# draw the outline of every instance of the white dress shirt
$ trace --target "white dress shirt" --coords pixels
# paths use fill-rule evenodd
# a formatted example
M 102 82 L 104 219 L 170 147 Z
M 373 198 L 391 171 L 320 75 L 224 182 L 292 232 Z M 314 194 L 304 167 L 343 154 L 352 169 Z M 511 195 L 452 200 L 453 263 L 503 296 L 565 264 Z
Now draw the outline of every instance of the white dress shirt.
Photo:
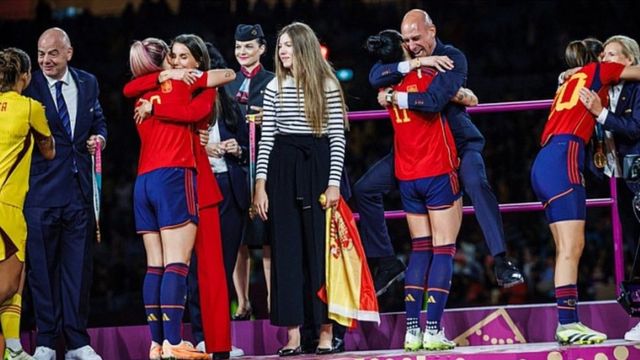
M 209 155 L 209 162 L 213 172 L 217 174 L 227 172 L 228 168 L 224 157 L 218 158 Z M 218 121 L 216 121 L 213 127 L 209 128 L 209 140 L 208 144 L 213 144 L 221 142 L 221 138 L 219 128 Z

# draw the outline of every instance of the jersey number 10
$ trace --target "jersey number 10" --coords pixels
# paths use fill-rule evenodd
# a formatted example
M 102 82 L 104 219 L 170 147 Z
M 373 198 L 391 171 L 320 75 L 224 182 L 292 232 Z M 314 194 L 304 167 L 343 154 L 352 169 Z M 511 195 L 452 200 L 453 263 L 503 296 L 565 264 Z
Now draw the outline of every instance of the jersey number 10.
M 579 90 L 585 86 L 588 76 L 584 73 L 577 73 L 572 76 L 569 80 L 560 87 L 558 96 L 557 96 L 555 104 L 554 111 L 559 111 L 571 109 L 576 106 L 579 100 Z M 567 90 L 571 91 L 567 94 Z

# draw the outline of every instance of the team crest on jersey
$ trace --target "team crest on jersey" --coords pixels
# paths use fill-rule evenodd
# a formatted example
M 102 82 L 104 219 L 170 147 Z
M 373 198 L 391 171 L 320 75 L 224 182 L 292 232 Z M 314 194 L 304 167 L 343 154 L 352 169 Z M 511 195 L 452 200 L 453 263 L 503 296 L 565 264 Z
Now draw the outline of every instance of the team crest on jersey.
M 162 82 L 160 88 L 161 86 L 161 92 L 164 93 L 168 93 L 172 91 L 172 82 L 169 80 L 165 80 L 167 81 Z
M 418 92 L 418 88 L 417 85 L 413 84 L 415 85 L 409 85 L 407 88 L 407 92 Z

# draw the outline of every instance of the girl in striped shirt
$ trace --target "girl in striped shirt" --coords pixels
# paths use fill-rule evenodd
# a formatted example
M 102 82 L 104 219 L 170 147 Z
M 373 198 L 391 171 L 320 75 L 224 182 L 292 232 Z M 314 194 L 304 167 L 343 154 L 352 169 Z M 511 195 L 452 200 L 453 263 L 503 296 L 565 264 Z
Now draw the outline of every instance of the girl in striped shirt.
M 278 50 L 275 56 L 276 76 L 267 86 L 264 97 L 264 112 L 262 136 L 259 146 L 254 204 L 255 211 L 264 220 L 269 220 L 269 229 L 272 242 L 272 271 L 271 320 L 274 325 L 288 327 L 288 343 L 277 352 L 281 357 L 301 354 L 299 326 L 306 322 L 320 326 L 320 336 L 317 354 L 331 353 L 332 328 L 327 316 L 327 306 L 318 298 L 317 293 L 325 282 L 325 220 L 323 208 L 318 200 L 323 193 L 327 200 L 324 209 L 335 206 L 339 200 L 341 175 L 344 161 L 346 114 L 343 94 L 332 68 L 321 54 L 319 41 L 310 27 L 302 23 L 292 23 L 281 30 L 278 37 Z

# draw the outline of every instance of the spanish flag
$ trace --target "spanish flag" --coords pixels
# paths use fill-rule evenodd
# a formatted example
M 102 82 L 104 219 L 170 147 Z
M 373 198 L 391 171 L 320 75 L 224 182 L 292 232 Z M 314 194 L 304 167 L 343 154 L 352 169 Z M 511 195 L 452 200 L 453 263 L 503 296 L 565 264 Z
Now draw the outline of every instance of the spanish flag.
M 335 209 L 326 209 L 326 284 L 318 293 L 321 299 L 327 303 L 329 318 L 344 326 L 352 328 L 356 326 L 356 321 L 374 321 L 380 323 L 377 299 L 372 278 L 366 260 L 365 254 L 352 212 L 342 197 Z

